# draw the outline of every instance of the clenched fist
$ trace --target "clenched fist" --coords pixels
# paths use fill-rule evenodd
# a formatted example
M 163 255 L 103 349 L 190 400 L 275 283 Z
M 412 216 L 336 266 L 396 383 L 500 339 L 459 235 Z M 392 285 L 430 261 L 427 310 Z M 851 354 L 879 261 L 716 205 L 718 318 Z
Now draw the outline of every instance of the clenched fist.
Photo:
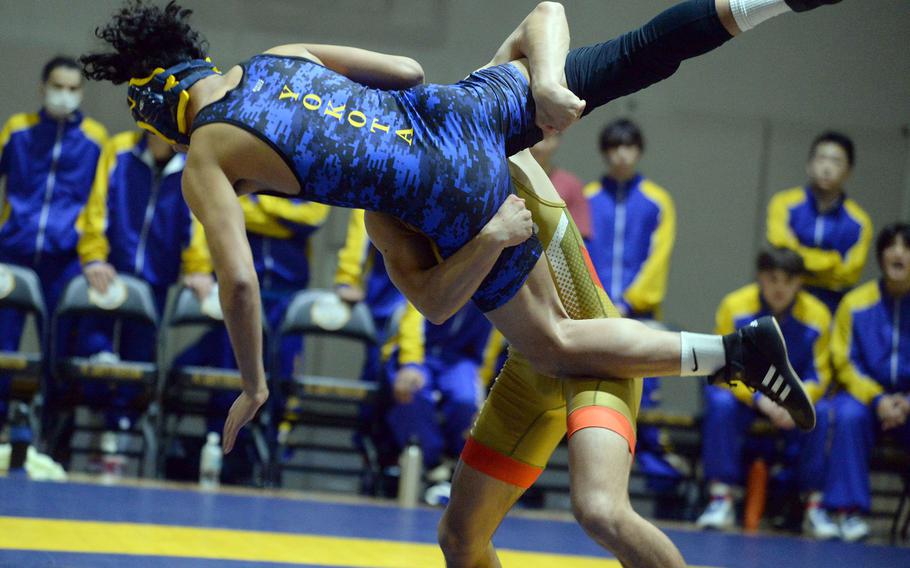
M 536 116 L 535 121 L 538 127 L 547 135 L 565 130 L 581 117 L 586 105 L 585 101 L 580 99 L 565 86 L 553 83 L 549 84 L 537 85 L 531 89 L 536 108 Z
M 525 206 L 525 201 L 513 194 L 508 196 L 495 215 L 487 224 L 481 232 L 495 238 L 504 248 L 518 245 L 531 237 L 534 232 L 534 226 L 531 213 Z

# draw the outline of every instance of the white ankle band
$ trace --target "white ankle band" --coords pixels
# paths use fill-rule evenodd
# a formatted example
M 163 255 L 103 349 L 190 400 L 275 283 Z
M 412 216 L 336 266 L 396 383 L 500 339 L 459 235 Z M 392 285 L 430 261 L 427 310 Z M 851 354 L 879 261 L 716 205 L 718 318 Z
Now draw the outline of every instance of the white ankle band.
M 734 19 L 741 31 L 746 31 L 771 18 L 790 11 L 784 0 L 729 0 L 731 11 Z
M 721 369 L 726 364 L 726 357 L 722 337 L 718 335 L 712 335 L 684 332 L 680 333 L 681 365 L 680 376 L 705 376 L 710 375 Z

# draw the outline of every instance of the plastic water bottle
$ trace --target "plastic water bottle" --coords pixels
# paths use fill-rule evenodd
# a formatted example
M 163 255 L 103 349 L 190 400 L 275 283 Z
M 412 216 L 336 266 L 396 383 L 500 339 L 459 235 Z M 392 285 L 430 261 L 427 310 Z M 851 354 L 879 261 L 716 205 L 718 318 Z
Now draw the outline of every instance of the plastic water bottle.
M 13 405 L 12 409 L 9 434 L 10 438 L 11 450 L 9 468 L 10 472 L 16 472 L 24 470 L 28 449 L 32 441 L 32 434 L 29 419 L 29 414 L 28 407 L 24 404 L 20 402 Z
M 416 507 L 420 499 L 423 462 L 422 451 L 416 438 L 413 436 L 402 452 L 399 459 L 400 473 L 398 495 L 398 502 L 401 507 L 410 508 Z
M 200 469 L 199 480 L 201 488 L 210 489 L 218 488 L 220 481 L 220 475 L 222 467 L 222 452 L 219 433 L 214 432 L 207 433 L 207 440 L 201 451 L 200 460 Z
M 101 461 L 102 471 L 102 482 L 109 483 L 119 480 L 122 476 L 126 460 L 125 456 L 119 454 L 119 437 L 117 433 L 113 431 L 105 431 L 101 437 L 100 443 L 102 455 Z

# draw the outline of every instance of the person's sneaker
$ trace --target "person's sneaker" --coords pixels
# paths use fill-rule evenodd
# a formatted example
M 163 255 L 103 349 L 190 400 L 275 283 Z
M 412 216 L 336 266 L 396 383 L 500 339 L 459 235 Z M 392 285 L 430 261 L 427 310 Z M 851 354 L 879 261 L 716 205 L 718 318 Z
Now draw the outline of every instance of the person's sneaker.
M 699 517 L 696 521 L 696 527 L 704 529 L 728 529 L 733 527 L 735 518 L 732 498 L 728 497 L 716 497 L 712 498 L 704 512 Z
M 761 393 L 787 410 L 799 428 L 806 431 L 814 429 L 816 420 L 815 409 L 801 381 L 789 362 L 786 345 L 778 324 L 772 316 L 763 316 L 734 333 L 722 336 L 727 360 L 726 366 L 708 378 L 711 383 L 740 381 L 748 387 Z
M 854 542 L 862 540 L 869 536 L 870 532 L 870 528 L 867 522 L 860 516 L 856 514 L 851 514 L 847 515 L 842 515 L 840 521 L 840 532 L 843 539 L 848 542 Z
M 819 506 L 811 506 L 806 509 L 803 521 L 803 533 L 812 536 L 817 539 L 824 540 L 839 538 L 841 536 L 840 529 L 837 523 L 833 520 L 825 509 Z
M 823 5 L 835 4 L 840 2 L 842 0 L 785 0 L 785 3 L 795 12 L 802 12 L 812 10 Z

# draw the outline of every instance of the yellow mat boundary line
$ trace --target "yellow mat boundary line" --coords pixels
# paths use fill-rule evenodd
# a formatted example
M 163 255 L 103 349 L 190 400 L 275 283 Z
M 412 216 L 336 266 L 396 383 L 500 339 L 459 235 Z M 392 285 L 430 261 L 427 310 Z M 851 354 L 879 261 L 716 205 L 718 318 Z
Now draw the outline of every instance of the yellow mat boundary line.
M 442 554 L 437 546 L 431 544 L 356 538 L 148 524 L 29 518 L 23 517 L 0 517 L 0 549 L 168 557 L 311 564 L 365 568 L 424 568 L 444 565 Z M 569 555 L 508 550 L 498 550 L 503 565 L 530 568 L 557 566 L 566 568 L 621 567 L 616 560 Z

